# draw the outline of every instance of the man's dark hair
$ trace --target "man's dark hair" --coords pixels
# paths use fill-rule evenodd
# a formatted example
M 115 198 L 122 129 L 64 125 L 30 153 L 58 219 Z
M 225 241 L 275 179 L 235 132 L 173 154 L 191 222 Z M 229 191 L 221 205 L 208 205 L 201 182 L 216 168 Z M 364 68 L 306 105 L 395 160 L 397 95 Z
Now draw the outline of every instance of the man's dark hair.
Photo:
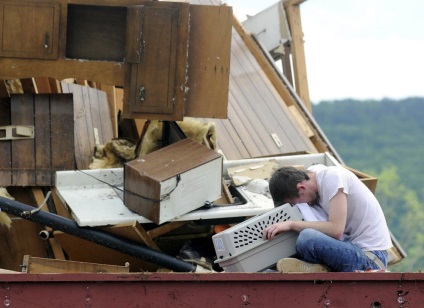
M 278 169 L 274 172 L 269 182 L 269 190 L 273 199 L 275 207 L 279 206 L 285 203 L 287 199 L 291 199 L 299 197 L 298 189 L 297 188 L 297 184 L 305 180 L 309 180 L 308 174 L 304 171 L 291 166 L 286 166 Z

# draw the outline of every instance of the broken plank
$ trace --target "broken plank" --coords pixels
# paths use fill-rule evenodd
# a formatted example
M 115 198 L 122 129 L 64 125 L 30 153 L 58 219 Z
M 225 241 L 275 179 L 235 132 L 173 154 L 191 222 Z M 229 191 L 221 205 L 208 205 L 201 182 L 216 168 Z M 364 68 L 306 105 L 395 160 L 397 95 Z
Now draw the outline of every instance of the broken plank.
M 77 169 L 84 170 L 88 169 L 94 152 L 94 135 L 92 130 L 90 109 L 86 110 L 86 107 L 83 100 L 88 98 L 88 96 L 83 94 L 83 87 L 72 83 L 62 82 L 61 84 L 63 93 L 73 93 L 74 113 L 74 120 L 75 156 Z
M 103 144 L 107 143 L 109 141 L 114 138 L 113 125 L 111 117 L 111 110 L 110 105 L 108 101 L 108 96 L 106 92 L 98 90 L 92 90 L 96 92 L 99 106 L 99 115 L 100 121 L 102 124 L 101 132 L 100 133 Z
M 81 262 L 65 260 L 60 260 L 44 258 L 33 257 L 26 254 L 24 257 L 22 270 L 27 273 L 35 274 L 50 273 L 124 273 L 129 272 L 129 266 L 123 266 L 104 264 L 93 263 L 85 262 Z
M 100 90 L 104 91 L 106 96 L 107 101 L 109 106 L 109 112 L 108 117 L 109 115 L 112 125 L 113 136 L 114 138 L 118 137 L 117 119 L 118 109 L 119 109 L 117 105 L 117 90 L 114 86 L 110 86 L 102 84 L 100 86 Z

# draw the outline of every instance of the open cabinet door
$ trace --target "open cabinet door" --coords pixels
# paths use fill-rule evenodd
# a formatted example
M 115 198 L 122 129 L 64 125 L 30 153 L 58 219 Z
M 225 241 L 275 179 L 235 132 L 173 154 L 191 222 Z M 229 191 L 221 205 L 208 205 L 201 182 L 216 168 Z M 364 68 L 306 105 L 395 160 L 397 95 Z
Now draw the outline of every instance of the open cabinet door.
M 130 63 L 129 84 L 126 88 L 129 93 L 126 97 L 128 103 L 124 108 L 124 112 L 135 118 L 159 119 L 164 120 L 182 120 L 184 115 L 184 108 L 186 93 L 186 78 L 188 58 L 188 45 L 189 3 L 146 2 L 142 5 L 128 8 L 127 41 L 128 48 L 126 62 Z

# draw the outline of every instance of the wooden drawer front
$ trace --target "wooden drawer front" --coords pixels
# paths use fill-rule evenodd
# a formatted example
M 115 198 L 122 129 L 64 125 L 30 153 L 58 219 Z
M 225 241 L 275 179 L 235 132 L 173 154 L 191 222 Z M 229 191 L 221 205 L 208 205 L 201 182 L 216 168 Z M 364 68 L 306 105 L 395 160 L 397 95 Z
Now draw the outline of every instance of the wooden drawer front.
M 58 59 L 58 44 L 60 4 L 56 3 L 24 3 L 0 2 L 0 16 L 2 16 L 0 27 L 0 56 L 6 57 L 36 58 L 41 59 Z

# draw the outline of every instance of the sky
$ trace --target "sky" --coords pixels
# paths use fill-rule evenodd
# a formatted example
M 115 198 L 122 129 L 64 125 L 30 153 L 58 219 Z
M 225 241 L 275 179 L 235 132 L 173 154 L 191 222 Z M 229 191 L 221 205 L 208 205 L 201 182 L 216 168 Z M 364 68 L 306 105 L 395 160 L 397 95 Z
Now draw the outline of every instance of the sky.
M 308 0 L 300 6 L 305 49 L 305 53 L 310 99 L 314 104 L 324 100 L 334 100 L 350 98 L 357 99 L 372 99 L 379 100 L 384 98 L 397 99 L 417 96 L 424 97 L 424 20 L 424 0 Z M 240 21 L 246 20 L 246 15 L 254 15 L 278 2 L 278 0 L 228 0 L 223 2 L 233 7 L 233 12 Z

